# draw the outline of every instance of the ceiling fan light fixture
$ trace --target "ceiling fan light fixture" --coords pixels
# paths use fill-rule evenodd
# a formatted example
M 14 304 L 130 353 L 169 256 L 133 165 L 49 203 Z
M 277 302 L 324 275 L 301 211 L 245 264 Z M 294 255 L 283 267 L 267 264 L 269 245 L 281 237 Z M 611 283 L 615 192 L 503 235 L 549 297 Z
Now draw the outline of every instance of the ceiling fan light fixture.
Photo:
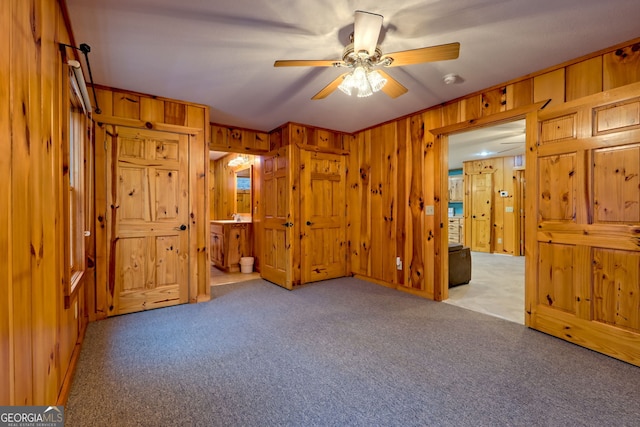
M 354 70 L 345 76 L 338 88 L 347 95 L 351 95 L 355 92 L 358 97 L 367 97 L 382 89 L 387 82 L 387 79 L 382 76 L 379 72 L 367 70 L 364 66 L 356 66 Z
M 460 42 L 400 51 L 384 54 L 378 44 L 383 26 L 383 15 L 360 10 L 356 10 L 354 17 L 354 30 L 350 37 L 348 45 L 343 48 L 342 60 L 278 60 L 274 62 L 275 67 L 305 66 L 320 67 L 342 67 L 351 69 L 351 71 L 337 76 L 328 84 L 310 99 L 315 100 L 323 99 L 338 89 L 350 96 L 354 93 L 359 97 L 367 97 L 384 88 L 383 92 L 391 98 L 396 98 L 408 92 L 407 88 L 390 75 L 377 67 L 392 67 L 455 59 L 459 57 Z M 453 84 L 458 77 L 453 77 L 449 82 Z
M 353 78 L 352 73 L 346 74 L 343 80 L 338 87 L 343 93 L 350 96 L 352 92 L 352 88 L 354 87 L 354 83 L 352 82 Z
M 368 74 L 368 78 L 369 82 L 371 85 L 373 92 L 376 92 L 382 89 L 387 82 L 387 79 L 382 76 L 377 70 L 373 70 L 375 71 L 370 71 Z

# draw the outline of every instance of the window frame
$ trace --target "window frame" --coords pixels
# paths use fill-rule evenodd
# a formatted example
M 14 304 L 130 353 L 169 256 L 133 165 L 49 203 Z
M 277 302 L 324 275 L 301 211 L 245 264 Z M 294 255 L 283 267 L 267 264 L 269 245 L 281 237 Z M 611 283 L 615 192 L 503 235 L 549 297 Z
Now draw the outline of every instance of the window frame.
M 87 263 L 85 249 L 85 232 L 87 221 L 85 214 L 87 210 L 86 189 L 87 179 L 85 167 L 86 161 L 85 156 L 87 145 L 91 138 L 90 131 L 90 120 L 84 106 L 78 85 L 73 72 L 67 62 L 67 57 L 63 53 L 62 106 L 62 180 L 61 184 L 62 198 L 63 237 L 62 241 L 63 249 L 62 265 L 65 308 L 69 308 L 74 297 L 84 280 Z

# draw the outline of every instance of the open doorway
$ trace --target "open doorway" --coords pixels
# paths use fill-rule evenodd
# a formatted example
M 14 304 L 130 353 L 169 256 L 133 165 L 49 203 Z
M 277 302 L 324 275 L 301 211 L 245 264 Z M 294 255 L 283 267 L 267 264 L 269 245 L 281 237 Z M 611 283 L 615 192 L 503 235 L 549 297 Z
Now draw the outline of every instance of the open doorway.
M 260 160 L 256 155 L 210 151 L 209 172 L 210 230 L 210 286 L 216 286 L 260 278 L 260 273 L 255 270 L 256 240 L 254 230 L 255 222 L 253 217 L 255 201 L 254 193 L 255 183 L 254 165 Z
M 450 245 L 460 244 L 467 250 L 471 260 L 471 274 L 469 283 L 453 283 L 449 289 L 447 303 L 524 324 L 524 207 L 525 187 L 524 182 L 525 120 L 521 119 L 448 135 L 448 180 L 449 184 L 448 233 Z M 450 277 L 457 271 L 456 257 L 452 255 L 450 265 Z

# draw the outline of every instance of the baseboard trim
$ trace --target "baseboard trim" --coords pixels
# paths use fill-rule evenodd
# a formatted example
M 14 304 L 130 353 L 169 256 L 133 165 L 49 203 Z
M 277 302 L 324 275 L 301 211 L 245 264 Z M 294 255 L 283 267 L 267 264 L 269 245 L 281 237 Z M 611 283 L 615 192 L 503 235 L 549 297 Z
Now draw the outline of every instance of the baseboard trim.
M 80 334 L 72 352 L 68 368 L 65 374 L 64 379 L 61 385 L 56 405 L 61 406 L 66 406 L 69 396 L 77 365 L 78 362 L 88 323 L 89 322 L 85 321 Z

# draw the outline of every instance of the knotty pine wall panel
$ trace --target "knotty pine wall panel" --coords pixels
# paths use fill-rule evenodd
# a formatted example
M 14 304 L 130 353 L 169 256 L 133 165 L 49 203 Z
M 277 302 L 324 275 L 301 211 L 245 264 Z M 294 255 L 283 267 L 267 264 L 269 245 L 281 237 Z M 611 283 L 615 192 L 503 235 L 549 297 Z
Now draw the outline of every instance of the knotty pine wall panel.
M 82 315 L 85 302 L 81 283 L 72 308 L 65 308 L 61 285 L 63 281 L 63 250 L 66 243 L 62 225 L 63 141 L 66 137 L 60 120 L 63 100 L 62 73 L 68 69 L 62 62 L 58 43 L 71 43 L 62 11 L 57 1 L 9 0 L 0 4 L 0 24 L 11 37 L 2 38 L 2 58 L 0 62 L 0 97 L 5 100 L 0 106 L 0 130 L 3 140 L 0 164 L 3 184 L 0 193 L 0 239 L 9 255 L 0 261 L 0 278 L 4 284 L 0 293 L 0 331 L 4 338 L 0 344 L 0 405 L 55 405 L 69 371 L 70 362 L 85 323 Z M 79 315 L 75 315 L 76 302 Z
M 463 117 L 461 113 L 461 105 L 462 101 L 453 101 L 455 102 L 448 103 L 439 108 L 435 110 L 439 110 L 442 116 L 442 126 L 452 125 L 464 121 Z
M 533 102 L 540 102 L 550 99 L 548 106 L 559 105 L 565 102 L 565 68 L 561 68 L 533 77 Z
M 407 123 L 398 128 L 406 132 L 408 125 L 408 135 L 399 132 L 399 145 L 404 146 L 402 140 L 407 140 L 406 157 L 399 157 L 398 164 L 403 165 L 408 164 L 412 167 L 399 167 L 400 175 L 406 179 L 407 192 L 399 194 L 398 201 L 408 200 L 408 203 L 398 203 L 398 222 L 400 230 L 406 230 L 405 234 L 399 231 L 398 235 L 403 237 L 402 245 L 403 255 L 403 269 L 405 280 L 398 283 L 411 289 L 422 290 L 425 265 L 424 248 L 422 244 L 415 244 L 422 241 L 421 237 L 424 235 L 425 223 L 424 206 L 425 202 L 424 185 L 425 143 L 425 128 L 424 115 L 419 114 L 406 119 Z
M 566 83 L 565 96 L 566 102 L 603 91 L 603 60 L 601 55 L 566 67 Z
M 505 100 L 506 99 L 505 111 L 529 105 L 533 102 L 533 80 L 530 78 L 524 80 L 515 82 L 506 86 Z
M 12 150 L 11 155 L 12 172 L 11 179 L 12 195 L 9 207 L 12 215 L 11 267 L 13 283 L 10 303 L 12 307 L 13 317 L 12 343 L 14 356 L 13 401 L 20 405 L 33 405 L 33 393 L 32 382 L 33 368 L 32 364 L 33 340 L 31 335 L 34 331 L 33 319 L 31 315 L 32 291 L 34 286 L 31 274 L 31 247 L 40 248 L 39 244 L 33 246 L 31 240 L 31 211 L 39 213 L 38 205 L 30 206 L 33 199 L 30 186 L 30 169 L 36 167 L 37 154 L 30 158 L 30 146 L 32 142 L 37 143 L 35 134 L 40 125 L 31 116 L 33 103 L 37 101 L 37 91 L 34 98 L 29 97 L 29 86 L 33 79 L 17 76 L 29 76 L 29 69 L 36 67 L 35 58 L 38 47 L 34 45 L 29 20 L 31 14 L 35 12 L 35 1 L 26 1 L 12 3 L 12 13 L 17 22 L 13 26 L 11 52 L 25 52 L 21 55 L 15 55 L 11 65 L 12 103 L 10 107 L 13 113 L 11 139 Z M 31 128 L 34 133 L 34 141 L 30 137 Z
M 395 122 L 370 130 L 371 159 L 370 184 L 371 235 L 370 254 L 371 263 L 370 270 L 373 276 L 387 283 L 396 284 L 396 263 L 397 249 L 395 221 L 396 209 L 397 183 L 396 126 Z
M 39 249 L 31 255 L 32 273 L 33 367 L 33 378 L 42 380 L 33 381 L 33 400 L 43 402 L 55 401 L 58 395 L 62 374 L 67 371 L 71 357 L 52 358 L 58 345 L 57 340 L 65 344 L 60 347 L 72 353 L 79 335 L 81 325 L 73 310 L 52 305 L 51 301 L 59 301 L 62 296 L 59 288 L 50 281 L 49 273 L 57 270 L 58 262 L 57 248 L 51 242 L 56 242 L 56 216 L 46 214 L 51 206 L 58 205 L 56 186 L 47 174 L 51 164 L 56 161 L 56 151 L 50 149 L 50 143 L 55 140 L 54 130 L 60 127 L 59 118 L 52 115 L 44 115 L 39 118 L 40 124 L 30 136 L 35 143 L 30 144 L 30 156 L 34 166 L 30 184 L 32 223 L 31 246 Z M 41 46 L 55 46 L 56 40 L 57 21 L 44 18 L 57 16 L 57 5 L 46 2 L 37 2 L 36 16 L 40 17 L 38 26 L 33 27 L 35 41 L 39 39 L 44 42 L 37 50 L 38 59 L 33 58 L 37 68 L 55 71 L 41 73 L 39 82 L 32 83 L 32 99 L 39 98 L 40 102 L 30 102 L 31 118 L 38 118 L 43 105 L 53 105 L 56 101 L 56 82 L 61 71 L 59 67 L 59 51 Z M 49 331 L 50 325 L 55 324 L 59 313 L 73 316 L 70 323 L 61 325 L 60 333 L 69 335 L 57 337 Z M 77 304 L 81 309 L 85 304 Z
M 235 206 L 236 195 L 235 194 L 235 173 L 234 168 L 228 166 L 229 161 L 239 156 L 233 153 L 212 162 L 214 183 L 214 192 L 211 196 L 213 209 L 211 219 L 220 220 L 228 220 L 232 219 L 232 215 L 236 213 Z
M 439 300 L 440 271 L 442 220 L 437 215 L 442 198 L 440 170 L 442 148 L 430 130 L 471 121 L 478 118 L 502 117 L 505 112 L 550 99 L 553 106 L 574 99 L 624 84 L 640 81 L 640 68 L 637 62 L 639 41 L 635 40 L 511 81 L 427 109 L 409 116 L 409 132 L 404 132 L 406 117 L 400 118 L 393 122 L 356 132 L 354 143 L 349 149 L 347 196 L 348 203 L 349 273 L 366 276 L 375 281 Z M 380 195 L 380 172 L 394 163 L 379 152 L 387 146 L 395 145 L 398 151 L 391 154 L 396 163 L 396 188 L 383 188 L 383 194 L 391 192 L 398 212 L 403 213 L 403 219 L 396 219 L 394 233 L 384 234 L 385 225 L 380 214 L 385 208 Z M 503 213 L 501 231 L 503 242 L 498 248 L 500 252 L 511 253 L 519 247 L 518 236 L 510 229 L 516 226 L 507 213 Z M 403 256 L 403 268 L 409 271 L 393 278 L 385 274 L 384 264 L 397 256 Z M 419 121 L 412 123 L 420 114 L 424 121 L 423 162 L 416 159 L 419 153 L 407 147 L 417 143 L 416 129 L 420 128 Z M 515 194 L 512 164 L 505 168 L 501 186 L 508 190 L 510 195 Z M 423 206 L 434 205 L 436 215 L 421 214 L 419 220 L 414 210 L 421 193 Z M 568 194 L 561 212 L 554 212 L 549 205 L 549 215 L 565 217 L 572 214 L 570 203 L 574 196 Z M 418 275 L 419 268 L 414 271 L 412 261 L 419 258 L 423 250 L 423 275 Z M 576 137 L 566 122 L 561 125 L 567 139 Z M 570 179 L 567 175 L 571 171 L 562 169 L 556 179 Z M 381 239 L 382 235 L 393 236 L 393 244 Z M 396 124 L 396 132 L 387 132 L 382 129 Z M 502 210 L 514 200 L 503 200 Z M 604 80 L 597 78 L 599 63 Z M 553 167 L 554 161 L 567 159 L 549 159 L 548 166 Z M 543 137 L 553 138 L 550 128 Z M 422 189 L 414 186 L 419 180 L 423 185 Z M 424 224 L 422 231 L 418 230 L 420 221 Z M 394 137 L 396 141 L 383 141 Z
M 482 95 L 482 112 L 481 116 L 488 116 L 492 114 L 498 113 L 506 110 L 506 94 L 507 90 L 506 87 L 502 87 L 485 92 Z
M 402 203 L 396 203 L 396 214 L 394 218 L 396 229 L 405 230 L 405 233 L 396 233 L 396 244 L 398 256 L 403 264 L 408 266 L 410 262 L 408 248 L 406 244 L 411 238 L 413 230 L 412 224 L 408 220 L 407 216 L 409 205 Z M 397 140 L 397 165 L 402 165 L 407 163 L 408 159 L 411 155 L 411 143 L 407 135 L 409 123 L 409 119 L 405 118 L 397 121 L 396 131 L 397 135 L 396 142 Z M 398 170 L 397 177 L 397 200 L 406 200 L 409 198 L 411 178 L 413 174 L 411 168 L 395 168 Z M 407 274 L 407 268 L 403 268 L 396 271 L 396 283 L 399 285 L 405 285 L 408 279 Z
M 269 133 L 241 128 L 236 128 L 212 123 L 210 127 L 211 129 L 211 140 L 209 144 L 209 149 L 213 151 L 218 151 L 244 153 L 259 154 L 269 152 Z
M 168 100 L 164 100 L 164 118 L 163 122 L 168 124 L 172 124 L 180 126 L 187 126 L 187 105 L 183 103 L 179 102 L 175 102 Z
M 15 379 L 15 373 L 12 360 L 14 347 L 11 339 L 12 331 L 12 315 L 13 308 L 11 299 L 13 283 L 11 266 L 8 257 L 3 257 L 0 261 L 0 282 L 8 284 L 0 287 L 0 336 L 7 337 L 0 342 L 0 372 L 7 373 L 0 376 L 0 404 L 7 405 L 12 403 L 13 386 Z M 6 184 L 0 186 L 0 232 L 0 247 L 11 249 L 12 214 L 8 208 L 11 204 L 12 192 L 11 179 L 12 159 L 11 155 L 12 149 L 12 143 L 1 143 L 0 148 L 0 181 Z M 12 48 L 11 50 L 11 37 L 1 37 L 0 42 L 0 51 L 10 53 L 0 55 L 0 99 L 8 100 L 11 89 L 10 69 Z M 4 139 L 11 134 L 12 125 L 11 120 L 12 107 L 6 102 L 0 102 L 0 134 Z M 0 27 L 11 30 L 13 29 L 12 18 L 11 14 L 13 3 L 5 1 L 0 3 Z
M 165 119 L 165 104 L 162 100 L 146 97 L 140 98 L 140 119 L 146 122 L 163 122 Z
M 431 110 L 422 113 L 425 128 L 423 146 L 424 154 L 424 167 L 418 178 L 422 181 L 425 206 L 436 206 L 440 196 L 440 179 L 442 151 L 442 144 L 429 130 L 442 126 L 443 122 L 438 110 Z M 442 228 L 436 215 L 424 215 L 424 233 L 420 235 L 415 235 L 411 245 L 422 245 L 424 249 L 424 268 L 423 283 L 420 287 L 428 298 L 435 298 L 436 284 L 438 277 L 437 261 L 441 255 L 439 246 Z
M 186 126 L 201 130 L 190 140 L 189 151 L 189 196 L 191 228 L 190 243 L 190 266 L 191 270 L 189 298 L 191 302 L 207 301 L 210 297 L 209 227 L 208 199 L 207 195 L 208 181 L 208 169 L 209 151 L 208 144 L 210 140 L 209 108 L 201 105 L 184 103 L 186 111 Z
M 132 119 L 140 119 L 140 95 L 118 91 L 117 91 L 113 93 L 113 116 L 118 117 Z
M 640 81 L 640 40 L 636 43 L 616 49 L 603 55 L 603 90 L 607 90 L 619 87 L 639 81 Z
M 349 255 L 350 272 L 354 274 L 372 277 L 370 271 L 371 223 L 370 204 L 371 196 L 370 180 L 371 166 L 371 134 L 367 132 L 361 132 L 353 139 L 348 158 L 347 177 L 347 234 Z

